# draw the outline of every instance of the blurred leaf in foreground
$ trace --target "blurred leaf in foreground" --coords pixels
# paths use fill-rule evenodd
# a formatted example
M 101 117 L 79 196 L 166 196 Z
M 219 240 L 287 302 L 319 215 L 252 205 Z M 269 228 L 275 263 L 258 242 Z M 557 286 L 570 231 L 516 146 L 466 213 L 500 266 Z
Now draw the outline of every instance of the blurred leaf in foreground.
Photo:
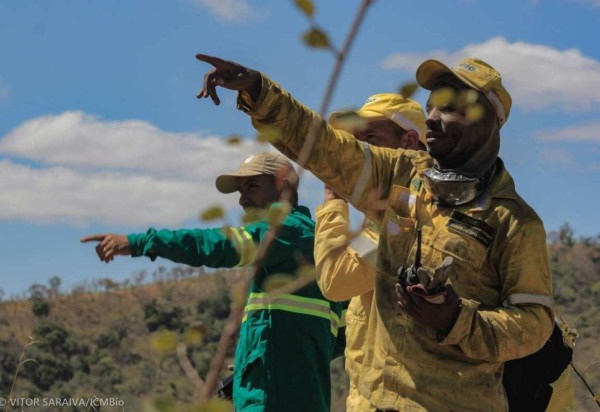
M 305 32 L 302 36 L 302 41 L 308 46 L 314 48 L 321 48 L 325 49 L 330 48 L 330 43 L 327 34 L 323 31 L 318 28 L 313 28 Z
M 197 322 L 185 330 L 184 337 L 186 345 L 193 345 L 201 342 L 207 334 L 208 330 L 205 324 L 201 322 Z
M 295 0 L 296 7 L 301 10 L 301 11 L 311 19 L 314 15 L 315 9 L 314 5 L 311 0 Z
M 282 273 L 277 274 L 269 275 L 261 285 L 263 290 L 267 293 L 273 291 L 280 289 L 287 285 L 291 282 L 295 280 L 295 276 L 288 274 Z
M 266 127 L 261 127 L 257 136 L 257 140 L 262 143 L 270 143 L 272 144 L 277 142 L 281 138 L 282 134 L 281 130 L 277 127 L 271 126 L 264 126 Z
M 171 331 L 161 331 L 154 334 L 151 338 L 150 343 L 152 348 L 157 352 L 165 354 L 171 353 L 175 353 L 178 341 L 178 337 L 176 333 Z
M 337 128 L 348 131 L 353 132 L 363 130 L 368 126 L 368 120 L 360 116 L 353 110 L 343 111 L 337 112 L 335 119 L 335 123 Z
M 223 218 L 225 215 L 223 208 L 220 206 L 214 206 L 206 209 L 202 211 L 200 215 L 200 219 L 203 221 L 209 221 Z
M 233 134 L 229 136 L 228 136 L 226 140 L 226 143 L 230 145 L 239 145 L 242 141 L 242 137 L 238 134 Z
M 419 87 L 417 83 L 415 82 L 410 82 L 404 84 L 400 86 L 399 93 L 406 98 L 411 98 L 418 89 Z
M 269 210 L 268 215 L 269 222 L 271 226 L 280 226 L 290 213 L 291 211 L 291 207 L 289 203 L 285 202 L 283 203 L 279 203 L 273 204 Z
M 249 224 L 254 223 L 267 218 L 267 214 L 265 210 L 264 209 L 256 208 L 249 208 L 244 211 L 244 215 L 242 217 L 242 223 L 245 224 Z
M 441 108 L 447 107 L 455 104 L 455 92 L 452 88 L 448 87 L 444 87 L 432 91 L 429 99 L 429 103 L 432 107 Z
M 480 104 L 474 104 L 467 106 L 465 110 L 465 119 L 467 123 L 474 123 L 478 121 L 483 118 L 484 114 L 484 109 L 482 105 Z

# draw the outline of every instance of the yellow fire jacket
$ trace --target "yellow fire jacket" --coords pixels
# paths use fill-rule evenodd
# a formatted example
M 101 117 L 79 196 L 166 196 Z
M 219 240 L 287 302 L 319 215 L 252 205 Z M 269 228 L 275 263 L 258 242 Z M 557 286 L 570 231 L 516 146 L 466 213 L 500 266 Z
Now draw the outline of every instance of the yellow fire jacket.
M 345 316 L 346 326 L 345 369 L 349 377 L 350 386 L 346 406 L 347 412 L 364 412 L 368 407 L 368 402 L 358 394 L 358 380 L 365 354 L 364 346 L 375 281 L 375 265 L 379 234 L 373 224 L 367 224 L 358 236 L 352 238 L 349 227 L 349 211 L 347 202 L 341 199 L 329 200 L 316 208 L 315 243 L 315 263 L 317 271 L 317 282 L 324 296 L 331 300 L 338 301 L 351 300 Z
M 443 207 L 434 202 L 421 183 L 421 174 L 434 164 L 428 153 L 374 147 L 361 143 L 345 132 L 335 130 L 316 114 L 301 104 L 275 83 L 263 76 L 261 93 L 256 102 L 250 102 L 241 92 L 237 106 L 250 114 L 255 128 L 277 127 L 282 134 L 274 144 L 280 151 L 310 170 L 342 197 L 347 198 L 373 221 L 373 206 L 380 199 L 386 199 L 385 210 L 379 224 L 381 229 L 374 296 L 365 345 L 373 350 L 366 352 L 358 384 L 358 392 L 379 409 L 450 411 L 506 411 L 506 400 L 501 381 L 504 361 L 525 356 L 538 350 L 550 336 L 553 326 L 551 278 L 547 253 L 545 232 L 541 220 L 516 192 L 513 180 L 498 158 L 497 173 L 484 194 L 472 202 L 459 207 Z M 456 322 L 447 335 L 443 336 L 417 323 L 398 307 L 395 289 L 398 268 L 414 263 L 417 226 L 422 228 L 422 265 L 431 271 L 450 255 L 454 261 L 450 280 L 462 303 Z M 315 145 L 306 160 L 299 158 L 313 124 L 317 125 Z

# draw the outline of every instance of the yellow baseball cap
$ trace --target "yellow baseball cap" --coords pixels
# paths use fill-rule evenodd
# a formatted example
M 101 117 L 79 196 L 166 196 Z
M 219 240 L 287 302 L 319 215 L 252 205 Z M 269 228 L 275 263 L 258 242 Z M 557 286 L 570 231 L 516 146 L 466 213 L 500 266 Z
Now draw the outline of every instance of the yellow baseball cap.
M 416 75 L 417 81 L 420 86 L 431 91 L 436 85 L 441 75 L 450 74 L 459 81 L 469 87 L 479 91 L 485 96 L 495 109 L 499 122 L 500 127 L 505 123 L 508 118 L 512 104 L 512 100 L 510 95 L 501 83 L 501 74 L 484 61 L 474 58 L 468 58 L 461 61 L 458 65 L 451 69 L 444 64 L 437 60 L 427 60 L 421 64 L 417 70 Z
M 246 177 L 264 175 L 270 175 L 278 177 L 286 177 L 288 181 L 297 187 L 299 180 L 298 176 L 291 162 L 286 157 L 279 153 L 273 152 L 266 152 L 249 156 L 244 161 L 237 171 L 217 176 L 215 183 L 217 188 L 220 192 L 225 194 L 232 193 L 237 191 L 237 179 L 240 177 Z
M 426 129 L 425 122 L 426 118 L 421 105 L 415 101 L 399 94 L 389 93 L 383 93 L 370 96 L 359 110 L 355 111 L 340 111 L 332 113 L 329 119 L 330 124 L 335 128 L 347 131 L 353 133 L 356 129 L 356 123 L 344 121 L 350 116 L 357 116 L 364 119 L 371 119 L 381 117 L 389 119 L 407 131 L 412 130 L 417 131 L 420 141 L 426 146 Z

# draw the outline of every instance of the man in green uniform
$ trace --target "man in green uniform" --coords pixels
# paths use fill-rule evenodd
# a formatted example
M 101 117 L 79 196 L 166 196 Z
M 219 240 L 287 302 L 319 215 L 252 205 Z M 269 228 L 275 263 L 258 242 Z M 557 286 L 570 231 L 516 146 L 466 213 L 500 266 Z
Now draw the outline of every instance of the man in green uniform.
M 197 97 L 209 97 L 218 104 L 217 86 L 238 91 L 238 108 L 249 114 L 256 129 L 279 127 L 282 137 L 272 144 L 290 158 L 298 160 L 337 193 L 365 213 L 373 215 L 373 206 L 384 200 L 385 211 L 378 221 L 380 229 L 374 296 L 365 346 L 370 348 L 363 361 L 357 391 L 367 399 L 372 410 L 417 411 L 507 411 L 507 404 L 502 379 L 504 362 L 534 353 L 547 341 L 553 328 L 552 283 L 543 224 L 535 212 L 516 192 L 513 180 L 499 157 L 500 129 L 508 119 L 512 101 L 495 69 L 479 59 L 470 58 L 451 68 L 436 60 L 425 61 L 417 70 L 417 82 L 431 92 L 427 104 L 427 152 L 374 147 L 357 140 L 347 132 L 336 130 L 268 77 L 236 63 L 205 55 L 196 56 L 215 67 L 204 77 L 204 86 Z M 313 150 L 306 159 L 300 159 L 307 137 L 315 127 L 316 135 Z M 451 284 L 439 291 L 429 288 L 446 277 Z M 420 265 L 417 281 L 401 276 Z M 435 290 L 435 300 L 421 292 Z
M 333 358 L 341 312 L 341 304 L 325 300 L 314 280 L 292 294 L 267 294 L 265 290 L 273 276 L 284 276 L 291 280 L 298 278 L 300 269 L 313 266 L 314 223 L 307 208 L 299 205 L 297 195 L 298 177 L 291 163 L 279 153 L 263 153 L 247 158 L 236 172 L 219 176 L 216 180 L 216 187 L 223 193 L 240 192 L 240 205 L 245 209 L 268 209 L 270 216 L 280 215 L 286 204 L 278 201 L 291 198 L 291 210 L 278 229 L 250 287 L 235 357 L 233 400 L 237 412 L 280 411 L 330 411 L 330 362 Z M 100 259 L 108 263 L 117 255 L 159 257 L 193 266 L 224 267 L 248 266 L 254 263 L 258 245 L 265 237 L 271 226 L 267 219 L 239 227 L 200 229 L 160 230 L 152 228 L 145 233 L 125 235 L 103 234 L 84 237 L 81 242 L 99 242 L 96 251 Z

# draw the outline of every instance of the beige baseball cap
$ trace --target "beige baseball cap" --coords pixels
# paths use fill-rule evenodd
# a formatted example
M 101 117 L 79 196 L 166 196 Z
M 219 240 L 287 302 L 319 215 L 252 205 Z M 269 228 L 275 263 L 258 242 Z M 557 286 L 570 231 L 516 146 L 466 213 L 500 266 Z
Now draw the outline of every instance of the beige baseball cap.
M 340 111 L 332 113 L 329 119 L 330 124 L 335 128 L 347 131 L 353 133 L 352 123 L 344 121 L 350 116 L 358 116 L 363 119 L 386 118 L 392 121 L 407 131 L 414 130 L 418 133 L 419 139 L 426 146 L 426 127 L 425 123 L 426 117 L 420 104 L 413 100 L 405 97 L 400 94 L 390 93 L 381 93 L 370 96 L 359 110 L 353 111 Z
M 502 84 L 500 73 L 487 63 L 476 58 L 468 58 L 461 61 L 457 66 L 450 68 L 444 64 L 437 60 L 427 60 L 420 65 L 416 72 L 416 76 L 418 84 L 428 90 L 432 90 L 436 85 L 441 75 L 449 74 L 465 85 L 481 92 L 485 96 L 495 109 L 500 126 L 504 124 L 508 118 L 512 104 L 512 100 L 510 95 Z
M 239 177 L 246 177 L 264 175 L 270 175 L 278 177 L 286 177 L 288 181 L 297 186 L 299 178 L 291 162 L 286 157 L 279 153 L 273 152 L 266 152 L 249 156 L 243 162 L 237 171 L 226 174 L 220 175 L 216 178 L 216 186 L 219 191 L 226 194 L 238 191 L 237 181 Z

